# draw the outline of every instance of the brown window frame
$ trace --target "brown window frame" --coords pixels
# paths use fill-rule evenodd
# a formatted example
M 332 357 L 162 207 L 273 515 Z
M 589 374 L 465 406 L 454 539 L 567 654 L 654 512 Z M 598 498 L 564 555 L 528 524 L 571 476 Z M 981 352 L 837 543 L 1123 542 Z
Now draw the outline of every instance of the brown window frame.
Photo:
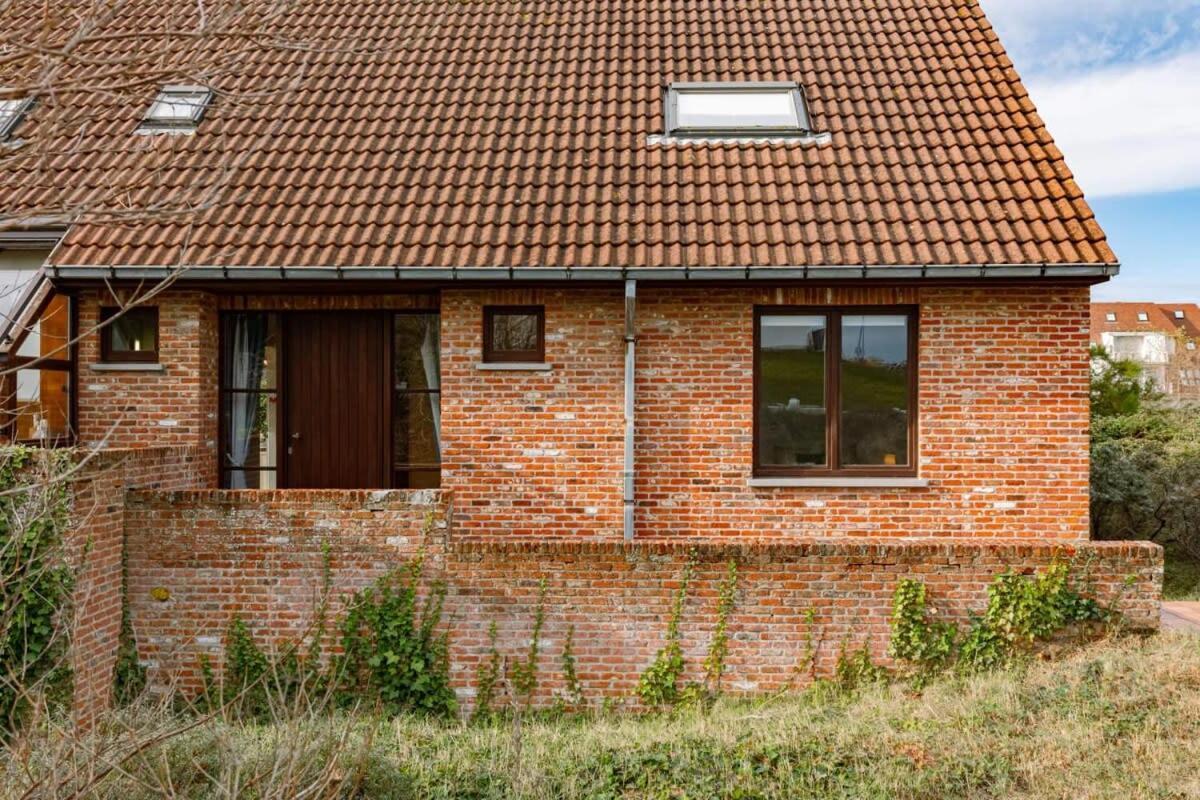
M 100 359 L 102 363 L 160 363 L 161 334 L 159 310 L 157 306 L 143 306 L 139 305 L 124 309 L 113 307 L 101 307 L 100 312 Z M 153 313 L 153 322 L 155 334 L 155 346 L 154 350 L 138 351 L 113 351 L 111 322 L 114 318 L 127 314 L 133 311 Z
M 487 364 L 520 363 L 542 363 L 545 359 L 545 310 L 543 305 L 492 305 L 483 307 L 483 361 Z M 537 348 L 533 350 L 507 351 L 496 350 L 493 341 L 493 322 L 496 315 L 532 315 L 537 317 Z
M 44 296 L 27 319 L 31 322 L 39 322 L 56 296 L 64 296 L 68 301 L 67 343 L 63 357 L 45 356 L 22 356 L 16 355 L 32 330 L 31 326 L 23 326 L 12 342 L 7 353 L 0 354 L 0 370 L 7 374 L 0 375 L 0 441 L 35 446 L 48 446 L 53 449 L 73 446 L 77 443 L 78 419 L 78 365 L 79 303 L 77 294 L 63 291 L 53 291 Z M 46 441 L 35 439 L 20 439 L 15 436 L 17 423 L 16 394 L 17 372 L 23 369 L 28 369 L 66 373 L 68 398 L 67 417 L 68 430 L 66 435 Z M 26 318 L 18 317 L 14 323 Z
M 753 477 L 760 478 L 891 477 L 898 478 L 914 478 L 918 476 L 919 464 L 918 436 L 919 424 L 919 307 L 911 305 L 885 306 L 755 306 L 753 317 Z M 880 465 L 841 466 L 840 435 L 841 413 L 840 370 L 843 315 L 905 315 L 908 320 L 908 464 L 892 466 Z M 827 322 L 825 359 L 826 464 L 811 466 L 783 466 L 761 465 L 760 458 L 761 317 L 771 315 L 825 315 Z

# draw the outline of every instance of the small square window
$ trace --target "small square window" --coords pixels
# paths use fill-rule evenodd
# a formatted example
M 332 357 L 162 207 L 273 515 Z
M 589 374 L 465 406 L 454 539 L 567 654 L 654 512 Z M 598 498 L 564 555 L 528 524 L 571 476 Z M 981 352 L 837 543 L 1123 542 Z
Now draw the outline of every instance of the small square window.
M 1197 350 L 1197 344 L 1195 340 L 1191 340 L 1187 342 L 1187 350 Z
M 1174 315 L 1175 319 L 1181 320 L 1185 318 L 1184 310 L 1175 310 Z
M 0 141 L 7 139 L 12 132 L 20 123 L 32 103 L 32 98 L 20 98 L 16 99 L 0 99 Z
M 689 136 L 746 135 L 802 135 L 810 132 L 811 128 L 802 87 L 795 83 L 760 82 L 756 83 L 679 83 L 669 86 L 666 109 L 667 134 Z
M 138 362 L 157 363 L 159 359 L 158 346 L 158 308 L 139 306 L 123 310 L 116 308 L 102 308 L 101 313 L 101 360 L 105 362 Z
M 199 86 L 165 86 L 160 91 L 146 113 L 142 121 L 141 128 L 145 130 L 171 129 L 178 130 L 190 130 L 195 128 L 202 118 L 212 98 L 212 92 L 208 88 Z
M 484 308 L 483 357 L 485 363 L 539 363 L 544 361 L 544 308 L 540 306 L 489 306 Z
M 1148 312 L 1138 312 L 1137 317 L 1138 321 L 1143 322 L 1148 322 Z
M 1117 322 L 1117 317 L 1116 313 L 1112 312 L 1107 312 L 1105 316 L 1107 322 Z

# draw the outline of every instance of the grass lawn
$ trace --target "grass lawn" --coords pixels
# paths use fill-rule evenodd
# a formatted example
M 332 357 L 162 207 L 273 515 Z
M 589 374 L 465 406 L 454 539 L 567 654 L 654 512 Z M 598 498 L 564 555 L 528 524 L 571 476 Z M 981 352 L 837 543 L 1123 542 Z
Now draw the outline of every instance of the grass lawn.
M 192 797 L 561 798 L 1094 798 L 1200 798 L 1200 637 L 1163 635 L 1090 646 L 1066 658 L 970 679 L 942 678 L 919 696 L 899 686 L 871 688 L 854 695 L 799 693 L 756 701 L 725 701 L 708 714 L 695 711 L 644 717 L 616 714 L 526 721 L 517 729 L 508 721 L 483 726 L 338 715 L 265 726 L 211 723 L 141 751 L 90 796 L 126 800 L 163 796 Z M 5 753 L 0 768 L 0 793 L 20 794 L 40 773 L 61 781 L 67 772 L 51 756 L 53 739 Z M 142 720 L 126 711 L 119 721 L 145 730 L 164 724 L 164 713 Z M 92 767 L 105 761 L 76 750 L 73 757 Z
M 1163 593 L 1165 601 L 1200 601 L 1200 560 L 1196 558 L 1177 546 L 1167 546 L 1165 556 L 1165 567 Z

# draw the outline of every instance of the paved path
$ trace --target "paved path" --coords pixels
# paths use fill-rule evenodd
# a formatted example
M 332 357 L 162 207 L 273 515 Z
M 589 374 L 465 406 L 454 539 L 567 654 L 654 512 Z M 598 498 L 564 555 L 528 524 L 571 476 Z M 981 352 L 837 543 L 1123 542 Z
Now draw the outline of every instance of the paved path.
M 1200 602 L 1168 602 L 1163 604 L 1161 618 L 1163 630 L 1171 630 L 1188 631 L 1200 634 Z

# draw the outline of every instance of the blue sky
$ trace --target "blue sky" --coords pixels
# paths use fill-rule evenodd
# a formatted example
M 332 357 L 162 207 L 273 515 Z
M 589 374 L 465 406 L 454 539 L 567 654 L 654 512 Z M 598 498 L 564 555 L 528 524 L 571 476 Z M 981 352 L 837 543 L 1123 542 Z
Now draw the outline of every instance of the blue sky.
M 1122 276 L 1095 289 L 1097 300 L 1200 300 L 1200 0 L 980 0 L 988 14 L 1122 262 Z

